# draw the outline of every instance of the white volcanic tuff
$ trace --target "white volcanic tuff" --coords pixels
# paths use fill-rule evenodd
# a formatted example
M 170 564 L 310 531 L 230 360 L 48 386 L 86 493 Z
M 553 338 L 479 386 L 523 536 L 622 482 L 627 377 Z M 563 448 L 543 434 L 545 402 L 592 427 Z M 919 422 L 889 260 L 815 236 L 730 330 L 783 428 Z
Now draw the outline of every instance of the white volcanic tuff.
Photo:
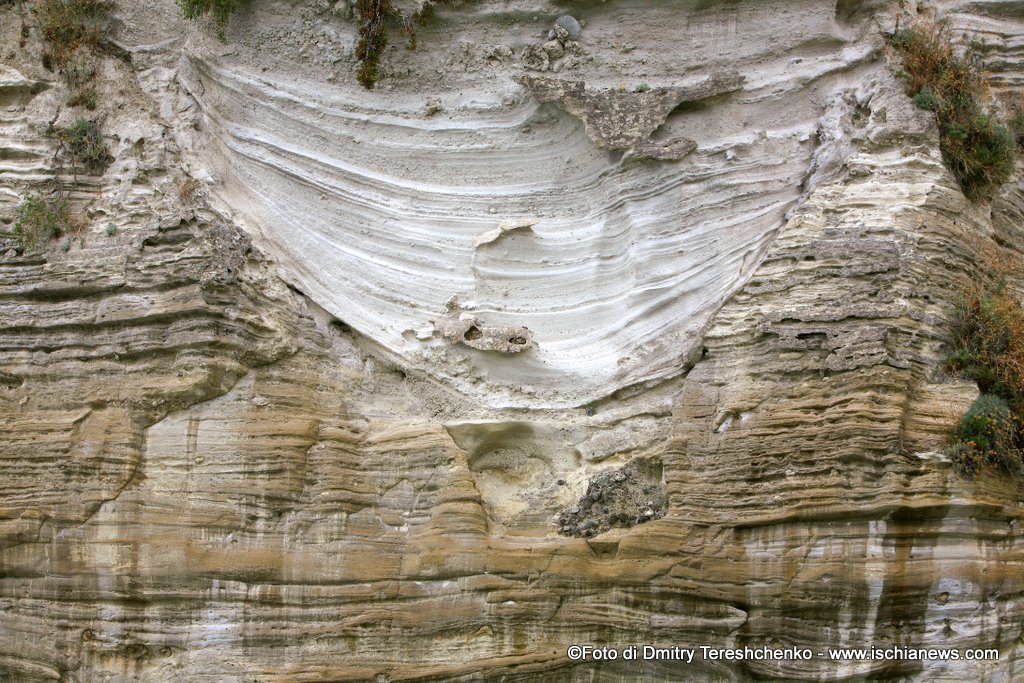
M 471 381 L 486 380 L 482 391 L 494 405 L 525 403 L 514 393 L 525 381 L 536 391 L 531 405 L 577 404 L 598 398 L 626 385 L 679 372 L 692 352 L 700 330 L 714 310 L 749 273 L 797 192 L 811 152 L 807 131 L 787 130 L 776 139 L 755 135 L 742 150 L 742 159 L 726 160 L 724 155 L 699 155 L 680 165 L 619 163 L 588 141 L 579 122 L 551 106 L 539 107 L 530 98 L 504 110 L 463 109 L 450 119 L 364 114 L 341 93 L 312 97 L 309 84 L 276 82 L 218 62 L 197 60 L 181 77 L 208 117 L 209 133 L 224 142 L 207 150 L 225 157 L 245 196 L 229 190 L 224 198 L 257 219 L 295 284 L 336 316 L 427 370 L 472 391 Z M 455 348 L 437 338 L 424 344 L 407 333 L 442 315 L 446 303 L 454 296 L 484 324 L 529 327 L 538 347 L 509 361 L 491 355 Z M 514 233 L 475 248 L 474 242 L 504 218 L 538 215 L 533 231 Z M 468 354 L 477 370 L 460 379 L 465 365 L 438 364 L 438 346 L 453 361 Z
M 49 179 L 47 165 L 53 154 L 53 144 L 47 140 L 41 140 L 30 125 L 25 120 L 25 111 L 36 94 L 35 88 L 41 85 L 10 67 L 0 64 L 0 206 L 7 213 L 13 214 L 18 201 L 18 190 L 26 187 L 39 185 Z

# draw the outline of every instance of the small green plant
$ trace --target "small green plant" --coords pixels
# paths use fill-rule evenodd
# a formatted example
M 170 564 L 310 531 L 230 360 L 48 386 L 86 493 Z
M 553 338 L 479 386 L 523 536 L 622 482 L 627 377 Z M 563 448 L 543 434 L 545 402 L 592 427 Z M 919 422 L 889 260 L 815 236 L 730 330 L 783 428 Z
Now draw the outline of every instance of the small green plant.
M 103 42 L 112 4 L 106 0 L 37 0 L 32 7 L 36 15 L 41 36 L 46 44 L 42 57 L 44 65 L 48 68 L 62 67 L 79 48 L 97 49 Z
M 387 44 L 388 20 L 398 19 L 401 15 L 393 6 L 389 0 L 358 0 L 358 11 L 362 22 L 359 29 L 359 40 L 355 49 L 355 55 L 360 64 L 356 79 L 366 88 L 373 89 L 379 77 L 378 67 L 382 53 Z
M 63 68 L 62 73 L 65 82 L 69 90 L 69 94 L 67 102 L 68 106 L 83 106 L 89 110 L 94 110 L 96 106 L 96 88 L 95 81 L 97 74 L 95 66 L 82 60 L 72 60 Z
M 61 144 L 57 154 L 65 153 L 69 156 L 72 168 L 81 168 L 92 174 L 102 174 L 113 160 L 109 152 L 96 121 L 87 119 L 78 119 L 68 128 L 52 127 L 50 133 Z
M 957 51 L 946 30 L 933 24 L 920 23 L 896 30 L 889 42 L 902 56 L 909 93 L 916 105 L 935 114 L 940 133 L 940 146 L 944 161 L 957 179 L 966 196 L 972 200 L 982 198 L 1005 182 L 1013 172 L 1015 143 L 1013 134 L 999 122 L 989 102 L 988 85 L 981 73 L 980 63 L 973 45 Z
M 208 15 L 212 18 L 217 37 L 221 42 L 226 42 L 226 28 L 231 15 L 238 9 L 238 0 L 177 0 L 182 13 L 186 19 L 194 20 Z
M 17 208 L 13 233 L 18 246 L 23 250 L 36 249 L 62 234 L 76 231 L 80 226 L 80 222 L 70 214 L 67 201 L 61 197 L 52 198 L 41 193 L 27 194 L 22 194 L 22 200 Z
M 954 443 L 947 451 L 958 473 L 967 478 L 973 477 L 984 464 L 994 465 L 1013 475 L 1020 475 L 1022 468 L 1021 450 L 1022 440 L 1020 418 L 1012 411 L 1005 399 L 989 394 L 982 394 L 960 420 L 954 431 Z
M 863 127 L 867 125 L 872 113 L 871 109 L 867 106 L 858 102 L 855 105 L 851 114 L 851 122 L 858 127 Z

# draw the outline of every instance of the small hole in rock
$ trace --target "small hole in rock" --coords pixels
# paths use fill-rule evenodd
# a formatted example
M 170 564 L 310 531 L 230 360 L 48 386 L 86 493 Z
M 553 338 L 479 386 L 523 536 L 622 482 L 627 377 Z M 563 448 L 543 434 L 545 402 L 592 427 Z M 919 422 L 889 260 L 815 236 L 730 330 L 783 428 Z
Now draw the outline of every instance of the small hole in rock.
M 464 334 L 464 339 L 468 340 L 472 340 L 479 339 L 482 335 L 481 331 L 475 325 L 469 327 Z

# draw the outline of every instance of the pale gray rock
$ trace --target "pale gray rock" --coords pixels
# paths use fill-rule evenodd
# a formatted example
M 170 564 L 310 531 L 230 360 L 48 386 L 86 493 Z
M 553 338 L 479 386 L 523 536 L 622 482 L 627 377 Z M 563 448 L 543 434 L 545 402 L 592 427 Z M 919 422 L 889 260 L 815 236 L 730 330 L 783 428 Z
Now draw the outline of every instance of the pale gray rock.
M 554 31 L 560 28 L 564 30 L 566 36 L 569 40 L 578 41 L 580 37 L 582 29 L 578 21 L 573 17 L 569 15 L 563 15 L 556 19 Z M 550 38 L 556 37 L 553 35 L 549 35 Z

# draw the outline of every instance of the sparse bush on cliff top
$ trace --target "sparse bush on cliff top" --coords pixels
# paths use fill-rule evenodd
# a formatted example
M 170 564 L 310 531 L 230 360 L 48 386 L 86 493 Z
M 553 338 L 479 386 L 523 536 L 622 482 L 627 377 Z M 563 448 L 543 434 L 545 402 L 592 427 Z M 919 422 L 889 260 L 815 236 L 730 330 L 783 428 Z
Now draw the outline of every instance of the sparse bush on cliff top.
M 1013 171 L 1015 142 L 1013 133 L 999 122 L 989 102 L 989 91 L 972 45 L 960 50 L 953 45 L 947 31 L 933 24 L 917 23 L 912 26 L 896 30 L 889 42 L 902 55 L 909 92 L 917 106 L 935 113 L 940 132 L 940 145 L 944 161 L 959 182 L 965 195 L 972 200 L 982 198 L 1005 182 Z
M 360 62 L 357 78 L 361 85 L 372 90 L 378 78 L 378 66 L 382 52 L 387 43 L 388 19 L 399 16 L 389 0 L 358 0 L 358 6 L 361 23 L 359 30 L 359 40 L 355 49 L 355 56 Z
M 97 71 L 91 53 L 102 46 L 112 4 L 103 0 L 39 0 L 33 7 L 45 45 L 41 60 L 47 69 L 57 69 L 61 74 L 69 90 L 67 104 L 72 107 L 82 105 L 91 110 L 97 107 L 96 83 Z
M 951 369 L 977 382 L 982 392 L 1002 397 L 1016 410 L 1024 408 L 1024 312 L 1016 298 L 1008 289 L 1005 278 L 1000 278 L 986 285 L 973 285 L 962 293 L 952 318 L 952 349 L 946 361 Z
M 406 39 L 408 49 L 415 49 L 417 42 L 416 25 L 425 23 L 432 15 L 436 5 L 445 4 L 449 0 L 424 0 L 418 9 L 410 15 L 404 14 L 394 6 L 390 0 L 357 0 L 357 10 L 360 23 L 358 31 L 359 38 L 354 51 L 358 62 L 357 81 L 366 88 L 372 89 L 379 78 L 379 66 L 382 54 L 388 43 L 388 33 L 393 28 L 397 29 L 402 37 Z M 239 8 L 239 0 L 177 0 L 183 16 L 188 19 L 195 19 L 210 15 L 213 21 L 217 37 L 222 41 L 226 41 L 226 29 L 230 16 Z
M 1002 398 L 988 394 L 982 394 L 961 419 L 954 430 L 954 444 L 946 451 L 953 461 L 954 467 L 960 475 L 968 478 L 972 477 L 986 464 L 995 466 L 1012 475 L 1020 475 L 1022 468 L 1022 438 L 1020 417 L 1010 409 L 1008 403 Z
M 438 4 L 445 4 L 449 0 L 425 0 L 417 11 L 409 17 L 394 7 L 390 0 L 358 0 L 358 8 L 360 21 L 359 38 L 354 54 L 360 63 L 357 79 L 365 88 L 372 89 L 379 77 L 378 67 L 382 53 L 387 44 L 389 26 L 394 24 L 407 42 L 408 49 L 415 49 L 417 44 L 416 24 L 422 25 L 433 15 L 434 7 Z

